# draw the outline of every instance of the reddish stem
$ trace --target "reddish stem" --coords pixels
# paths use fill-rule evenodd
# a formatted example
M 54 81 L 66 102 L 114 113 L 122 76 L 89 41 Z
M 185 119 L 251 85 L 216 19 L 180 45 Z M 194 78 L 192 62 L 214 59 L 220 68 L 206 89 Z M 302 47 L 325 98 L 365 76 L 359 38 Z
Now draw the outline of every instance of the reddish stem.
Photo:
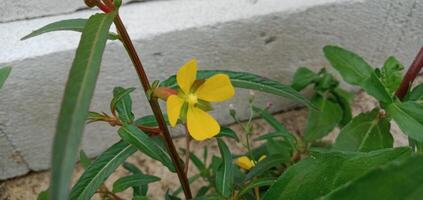
M 413 62 L 408 69 L 402 81 L 400 86 L 396 92 L 395 96 L 396 95 L 401 101 L 404 98 L 413 82 L 416 78 L 421 70 L 423 66 L 423 46 L 415 58 Z
M 99 9 L 101 9 L 103 12 L 108 13 L 112 11 L 113 10 L 101 2 L 99 3 L 97 4 L 99 5 L 97 5 Z

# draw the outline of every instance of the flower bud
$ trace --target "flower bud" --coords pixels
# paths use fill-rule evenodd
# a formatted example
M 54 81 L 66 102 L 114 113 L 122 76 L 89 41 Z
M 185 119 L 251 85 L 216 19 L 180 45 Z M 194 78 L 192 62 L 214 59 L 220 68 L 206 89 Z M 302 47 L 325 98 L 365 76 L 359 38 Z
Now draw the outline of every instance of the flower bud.
M 177 95 L 177 91 L 173 89 L 166 87 L 159 87 L 154 89 L 153 94 L 154 96 L 166 101 L 169 96 L 173 95 Z
M 98 6 L 99 0 L 84 0 L 85 4 L 89 7 L 91 8 L 96 6 L 97 4 Z
M 255 97 L 255 92 L 253 90 L 249 90 L 249 95 L 250 95 L 248 99 L 250 104 L 254 101 Z
M 232 117 L 235 117 L 236 113 L 236 111 L 233 104 L 229 104 L 229 112 Z

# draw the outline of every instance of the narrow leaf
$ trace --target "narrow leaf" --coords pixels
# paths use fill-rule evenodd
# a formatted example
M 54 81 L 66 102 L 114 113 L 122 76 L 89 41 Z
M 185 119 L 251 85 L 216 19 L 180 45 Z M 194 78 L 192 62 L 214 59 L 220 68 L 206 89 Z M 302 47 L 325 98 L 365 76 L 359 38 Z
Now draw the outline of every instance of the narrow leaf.
M 71 179 L 82 134 L 88 114 L 88 110 L 95 87 L 103 53 L 106 44 L 108 31 L 116 14 L 117 13 L 113 12 L 108 14 L 98 14 L 94 15 L 88 20 L 86 28 L 83 31 L 79 45 L 69 74 L 59 115 L 53 144 L 52 165 L 52 176 L 50 186 L 52 199 L 66 199 L 69 185 Z
M 0 89 L 1 89 L 10 73 L 12 68 L 10 67 L 2 67 L 4 68 L 0 68 Z
M 147 115 L 147 116 L 142 117 L 135 120 L 134 125 L 139 126 L 156 127 L 158 127 L 158 124 L 156 119 L 155 116 L 151 115 Z M 168 126 L 169 125 L 170 125 L 167 114 L 164 114 L 164 118 Z
M 123 125 L 118 131 L 119 134 L 123 140 L 133 145 L 140 151 L 152 158 L 159 161 L 169 169 L 170 171 L 175 172 L 175 167 L 174 167 L 169 155 L 165 149 L 153 142 L 153 141 L 150 137 L 135 126 L 133 125 Z
M 86 169 L 77 182 L 73 187 L 70 194 L 69 199 L 74 200 L 83 200 L 90 199 L 95 193 L 95 192 L 108 177 L 114 172 L 116 168 L 120 165 L 131 155 L 137 150 L 129 144 L 123 141 L 118 142 L 113 145 L 94 160 L 92 164 Z
M 280 122 L 267 110 L 254 106 L 253 107 L 253 111 L 259 115 L 273 128 L 274 128 L 277 133 L 283 135 L 283 136 L 289 143 L 293 148 L 295 146 L 294 141 L 295 143 L 295 139 L 293 137 L 281 122 Z
M 202 173 L 205 172 L 207 169 L 205 165 L 194 153 L 190 152 L 190 159 L 197 168 L 201 174 Z
M 266 172 L 270 169 L 274 167 L 279 166 L 285 163 L 287 160 L 284 158 L 279 157 L 275 156 L 270 156 L 261 161 L 257 163 L 257 165 L 248 172 L 245 178 L 245 180 L 250 180 L 261 175 Z
M 312 141 L 323 137 L 330 133 L 336 126 L 342 118 L 342 111 L 339 105 L 326 98 L 319 95 L 315 95 L 311 101 L 319 110 L 310 110 L 308 115 L 307 124 L 304 135 L 304 139 L 307 141 Z
M 88 168 L 91 163 L 91 161 L 83 150 L 81 150 L 80 153 L 80 162 L 83 168 L 86 169 Z
M 84 28 L 88 21 L 87 19 L 68 19 L 70 20 L 65 20 L 54 22 L 38 29 L 27 35 L 22 38 L 21 39 L 21 40 L 25 40 L 46 33 L 56 31 L 70 31 L 83 32 Z M 108 39 L 112 40 L 116 40 L 120 38 L 119 37 L 118 35 L 114 33 L 109 33 L 108 35 Z
M 342 129 L 337 138 L 333 146 L 334 149 L 344 151 L 361 151 L 365 152 L 385 148 L 393 148 L 393 138 L 390 132 L 390 122 L 385 118 L 379 114 L 379 109 L 374 109 L 373 111 L 366 113 L 362 113 L 357 116 L 348 124 Z
M 232 84 L 236 87 L 255 90 L 276 95 L 286 97 L 300 102 L 310 107 L 313 107 L 310 102 L 295 90 L 289 86 L 285 85 L 273 80 L 269 79 L 253 74 L 245 72 L 239 72 L 224 70 L 202 70 L 197 72 L 197 79 L 205 79 L 213 75 L 221 73 L 226 74 L 230 77 Z M 166 80 L 161 82 L 161 86 L 164 86 L 173 88 L 177 88 L 176 78 L 175 74 Z
M 135 88 L 131 88 L 125 89 L 121 87 L 115 87 L 113 91 L 113 96 L 114 96 L 111 102 L 111 110 L 116 109 L 119 119 L 126 123 L 132 123 L 134 119 L 134 115 L 132 112 L 132 100 L 130 94 L 131 92 L 135 90 Z
M 219 193 L 225 197 L 229 197 L 232 193 L 233 192 L 234 174 L 234 166 L 232 162 L 232 156 L 227 146 L 221 139 L 217 139 L 220 152 L 223 159 L 223 162 L 216 173 L 216 189 Z
M 258 187 L 266 186 L 270 186 L 274 184 L 276 180 L 276 178 L 272 177 L 264 177 L 266 178 L 262 178 L 256 179 L 252 181 L 246 186 L 240 190 L 239 195 L 239 196 L 243 196 L 244 194 L 250 190 L 255 188 Z
M 240 141 L 237 135 L 232 129 L 225 127 L 221 127 L 220 131 L 216 137 L 224 137 L 231 138 L 238 142 Z
M 133 186 L 133 195 L 136 196 L 143 196 L 147 195 L 148 189 L 148 184 L 140 184 L 142 185 Z M 126 170 L 127 170 L 133 174 L 145 174 L 133 164 L 126 162 L 122 165 Z
M 140 174 L 135 174 L 128 176 L 119 178 L 115 183 L 114 181 L 112 192 L 117 193 L 117 192 L 121 192 L 127 189 L 127 188 L 137 186 L 146 184 L 158 181 L 161 179 L 159 177 L 146 175 Z

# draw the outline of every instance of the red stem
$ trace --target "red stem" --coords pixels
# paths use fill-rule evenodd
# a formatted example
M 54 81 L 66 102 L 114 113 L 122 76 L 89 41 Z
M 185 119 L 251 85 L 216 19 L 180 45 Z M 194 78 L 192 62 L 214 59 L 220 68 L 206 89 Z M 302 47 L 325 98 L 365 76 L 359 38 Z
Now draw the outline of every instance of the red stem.
M 151 108 L 161 130 L 172 160 L 175 166 L 177 174 L 184 192 L 186 199 L 191 199 L 192 195 L 189 184 L 188 179 L 185 173 L 182 165 L 171 136 L 160 107 L 157 98 L 151 98 L 149 101 Z M 151 90 L 151 87 L 146 73 L 139 57 L 133 44 L 118 13 L 114 21 L 122 42 L 127 51 L 136 71 L 144 90 L 146 94 Z
M 423 46 L 415 58 L 413 62 L 408 69 L 407 72 L 404 77 L 399 88 L 398 88 L 395 95 L 401 100 L 404 98 L 413 82 L 419 74 L 423 66 Z

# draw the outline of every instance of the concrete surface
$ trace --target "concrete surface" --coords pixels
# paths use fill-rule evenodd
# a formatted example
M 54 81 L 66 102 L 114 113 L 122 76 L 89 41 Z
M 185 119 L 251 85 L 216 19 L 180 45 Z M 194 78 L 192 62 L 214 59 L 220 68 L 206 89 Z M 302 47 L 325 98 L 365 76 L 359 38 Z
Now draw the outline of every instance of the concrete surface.
M 259 0 L 255 2 L 245 0 L 175 0 L 173 1 L 154 1 L 127 5 L 122 8 L 122 16 L 140 53 L 151 79 L 161 80 L 173 73 L 186 61 L 194 57 L 198 58 L 201 69 L 227 69 L 254 72 L 285 83 L 290 81 L 293 73 L 298 66 L 304 65 L 318 68 L 327 64 L 322 55 L 321 48 L 326 44 L 338 44 L 364 55 L 367 60 L 376 66 L 380 66 L 388 55 L 395 55 L 407 66 L 423 42 L 423 1 L 419 0 L 347 0 Z M 23 42 L 17 41 L 20 37 L 45 24 L 62 19 L 84 17 L 89 16 L 93 11 L 81 11 L 76 13 L 0 24 L 2 51 L 0 55 L 0 63 L 12 65 L 13 70 L 10 78 L 0 93 L 0 170 L 0 180 L 24 174 L 31 170 L 43 170 L 49 168 L 51 142 L 64 86 L 79 35 L 75 33 L 53 33 Z M 92 107 L 96 111 L 107 111 L 113 87 L 118 85 L 127 87 L 139 85 L 129 60 L 120 44 L 112 41 L 107 47 Z M 102 124 L 85 129 L 83 148 L 92 156 L 96 155 L 117 139 L 114 129 Z M 217 105 L 215 115 L 222 123 L 229 123 L 230 119 L 226 112 L 222 112 L 230 102 L 242 108 L 246 105 L 246 91 L 238 90 L 238 97 L 227 103 Z M 258 102 L 274 101 L 274 111 L 291 107 L 295 103 L 282 98 L 259 94 Z M 150 113 L 139 88 L 134 97 L 137 117 Z
M 24 0 L 14 0 L 12 1 L 8 0 L 4 0 L 0 6 L 0 23 L 5 22 L 15 21 L 29 19 L 34 18 L 38 18 L 55 15 L 70 13 L 81 10 L 87 9 L 87 8 L 83 0 L 30 0 L 32 1 Z M 133 3 L 138 2 L 149 1 L 147 0 L 127 0 L 122 3 Z M 153 0 L 158 1 L 160 0 Z

